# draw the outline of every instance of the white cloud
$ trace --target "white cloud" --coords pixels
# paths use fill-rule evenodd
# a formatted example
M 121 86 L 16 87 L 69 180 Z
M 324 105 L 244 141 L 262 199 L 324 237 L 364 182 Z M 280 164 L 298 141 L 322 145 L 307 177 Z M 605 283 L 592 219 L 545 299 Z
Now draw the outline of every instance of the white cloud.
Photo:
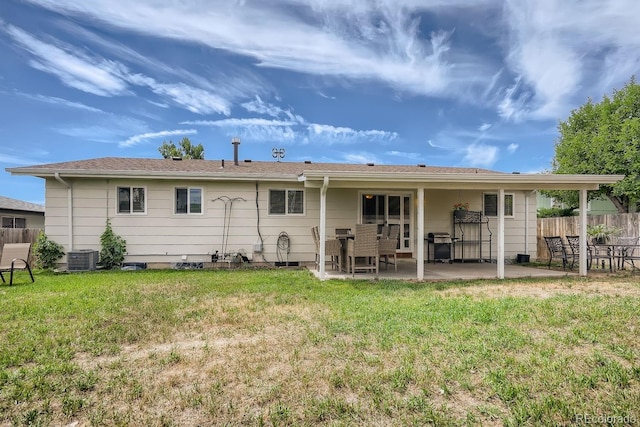
M 83 55 L 70 47 L 62 48 L 41 41 L 20 29 L 9 25 L 4 29 L 20 45 L 34 56 L 29 63 L 35 69 L 55 75 L 67 86 L 92 94 L 103 96 L 132 95 L 130 85 L 141 87 L 147 87 L 155 93 L 171 100 L 189 111 L 200 114 L 220 113 L 226 115 L 230 115 L 231 100 L 209 90 L 188 85 L 184 83 L 159 83 L 154 78 L 141 74 L 131 73 L 123 64 L 113 61 Z M 253 90 L 251 84 L 244 86 L 232 80 L 220 91 L 227 93 L 231 99 L 243 95 L 245 91 Z M 228 89 L 235 84 L 236 89 Z
M 153 78 L 140 74 L 132 74 L 127 76 L 127 80 L 138 86 L 145 86 L 152 90 L 156 94 L 168 97 L 178 104 L 190 111 L 198 114 L 221 113 L 226 115 L 230 115 L 230 102 L 215 94 L 202 89 L 189 86 L 183 83 L 169 84 L 159 83 Z
M 498 147 L 481 144 L 472 144 L 466 148 L 466 153 L 464 157 L 464 160 L 468 165 L 476 167 L 491 167 L 497 159 L 498 151 Z
M 347 153 L 343 155 L 343 160 L 349 163 L 360 164 L 372 163 L 377 164 L 385 164 L 379 160 L 377 156 L 376 156 L 371 153 L 367 152 L 361 153 Z
M 483 124 L 479 126 L 478 130 L 482 132 L 483 132 L 489 129 L 492 125 L 488 123 L 483 123 Z
M 511 87 L 506 89 L 504 96 L 498 107 L 498 113 L 500 117 L 506 120 L 510 120 L 516 122 L 522 121 L 527 115 L 529 111 L 527 103 L 530 97 L 528 93 L 519 93 L 518 91 L 520 87 L 520 81 L 518 80 Z
M 386 141 L 384 142 L 392 141 L 398 138 L 397 133 L 377 130 L 357 130 L 345 127 L 338 127 L 322 124 L 310 124 L 308 127 L 308 131 L 311 137 L 316 137 L 318 136 L 333 142 L 342 142 L 351 141 L 355 139 L 371 141 Z
M 240 104 L 244 109 L 250 112 L 259 114 L 266 115 L 273 117 L 281 117 L 283 116 L 293 121 L 301 123 L 305 122 L 303 118 L 295 114 L 290 110 L 285 110 L 278 106 L 264 101 L 259 97 L 261 96 L 256 96 L 254 100 Z
M 603 92 L 609 92 L 614 85 L 619 87 L 638 71 L 640 63 L 640 36 L 637 30 L 637 22 L 640 15 L 640 3 L 634 0 L 570 0 L 559 2 L 552 0 L 541 0 L 528 2 L 509 0 L 505 4 L 505 24 L 509 27 L 507 64 L 510 70 L 523 85 L 522 91 L 530 93 L 527 97 L 507 93 L 499 107 L 500 115 L 507 119 L 556 119 L 566 116 L 572 108 L 584 102 L 588 96 L 599 98 Z
M 295 116 L 297 120 L 274 120 L 259 118 L 234 118 L 208 121 L 202 120 L 181 122 L 181 124 L 190 125 L 211 126 L 226 129 L 229 135 L 238 135 L 251 138 L 258 141 L 276 141 L 280 139 L 290 141 L 297 141 L 305 143 L 321 143 L 325 145 L 338 144 L 352 144 L 360 142 L 373 143 L 386 143 L 398 139 L 398 133 L 378 130 L 357 130 L 346 127 L 337 127 L 325 124 L 307 123 L 300 116 Z
M 207 121 L 208 120 L 185 121 L 179 124 L 193 125 L 210 126 L 223 128 L 228 127 L 238 128 L 245 126 L 279 127 L 280 126 L 291 126 L 298 123 L 290 121 L 273 120 L 258 118 L 247 118 L 243 119 L 233 118 L 226 119 Z
M 38 94 L 34 95 L 18 92 L 17 92 L 20 96 L 40 102 L 70 108 L 83 110 L 96 113 L 105 113 L 103 110 L 93 107 L 87 105 L 82 103 L 72 101 L 61 98 L 49 96 L 46 96 Z
M 513 154 L 514 153 L 516 152 L 519 146 L 518 144 L 512 143 L 507 147 L 508 152 Z
M 455 7 L 471 15 L 477 10 L 486 10 L 487 5 L 498 8 L 492 1 L 476 2 L 471 6 L 462 2 L 457 3 L 408 1 L 398 2 L 382 1 L 378 2 L 358 1 L 342 2 L 284 0 L 272 2 L 214 2 L 195 0 L 187 3 L 159 0 L 154 2 L 118 0 L 96 0 L 89 4 L 81 0 L 31 0 L 31 2 L 61 13 L 87 16 L 97 22 L 155 37 L 166 37 L 200 44 L 253 58 L 258 66 L 280 68 L 312 75 L 382 82 L 398 90 L 412 94 L 435 95 L 450 93 L 467 95 L 470 88 L 479 93 L 489 84 L 496 71 L 484 58 L 472 49 L 452 45 L 452 28 L 437 28 L 430 34 L 421 33 L 420 13 L 428 11 L 436 13 L 448 7 Z
M 124 147 L 129 147 L 140 143 L 150 139 L 154 139 L 159 137 L 163 137 L 178 135 L 188 135 L 197 134 L 197 131 L 192 129 L 182 129 L 178 130 L 167 130 L 163 131 L 146 133 L 133 136 L 124 141 L 119 144 L 119 146 Z
M 71 47 L 59 47 L 42 41 L 22 30 L 11 25 L 7 25 L 3 28 L 18 44 L 32 55 L 30 65 L 34 68 L 55 75 L 67 86 L 89 93 L 101 96 L 110 96 L 126 94 L 128 90 L 126 82 L 121 77 L 125 72 L 124 67 L 119 63 L 91 57 L 77 53 L 71 53 Z

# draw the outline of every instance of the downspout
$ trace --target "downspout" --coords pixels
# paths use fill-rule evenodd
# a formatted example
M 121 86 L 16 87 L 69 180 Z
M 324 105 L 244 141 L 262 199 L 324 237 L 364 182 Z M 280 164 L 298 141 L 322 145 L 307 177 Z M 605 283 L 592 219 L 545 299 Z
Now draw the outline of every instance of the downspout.
M 73 199 L 72 186 L 62 178 L 58 172 L 55 172 L 54 176 L 57 181 L 67 187 L 68 205 L 68 247 L 67 252 L 72 251 L 73 249 Z
M 320 236 L 319 249 L 319 267 L 320 279 L 321 281 L 325 280 L 325 251 L 326 245 L 325 241 L 326 231 L 326 195 L 329 184 L 329 177 L 325 175 L 323 182 L 320 193 L 321 198 L 320 201 L 320 217 L 319 232 Z

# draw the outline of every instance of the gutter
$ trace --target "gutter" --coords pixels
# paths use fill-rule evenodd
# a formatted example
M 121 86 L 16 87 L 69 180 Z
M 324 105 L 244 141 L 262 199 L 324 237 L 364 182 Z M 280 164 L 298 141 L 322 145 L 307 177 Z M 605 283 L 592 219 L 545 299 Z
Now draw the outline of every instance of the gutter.
M 73 193 L 72 186 L 62 178 L 58 172 L 55 172 L 54 176 L 57 181 L 67 187 L 68 205 L 68 247 L 67 252 L 72 251 L 73 249 Z

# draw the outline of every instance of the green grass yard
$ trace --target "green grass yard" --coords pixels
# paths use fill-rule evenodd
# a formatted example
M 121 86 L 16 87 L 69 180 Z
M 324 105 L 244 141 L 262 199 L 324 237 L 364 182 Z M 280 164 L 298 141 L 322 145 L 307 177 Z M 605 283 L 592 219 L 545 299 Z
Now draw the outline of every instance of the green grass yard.
M 109 272 L 63 275 L 39 273 L 33 285 L 19 273 L 17 286 L 0 286 L 0 425 L 149 426 L 242 425 L 252 426 L 451 425 L 567 425 L 589 417 L 608 416 L 629 424 L 640 422 L 640 285 L 634 276 L 433 283 L 342 281 L 317 282 L 306 270 L 240 270 L 236 271 L 167 271 Z

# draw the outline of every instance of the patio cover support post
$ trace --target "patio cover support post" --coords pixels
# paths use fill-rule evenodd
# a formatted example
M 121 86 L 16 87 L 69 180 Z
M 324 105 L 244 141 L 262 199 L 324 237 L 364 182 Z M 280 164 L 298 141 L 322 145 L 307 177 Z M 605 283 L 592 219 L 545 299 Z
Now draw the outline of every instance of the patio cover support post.
M 580 225 L 579 236 L 579 272 L 580 276 L 586 276 L 587 274 L 587 200 L 587 190 L 582 188 L 579 192 Z
M 319 272 L 321 281 L 325 280 L 325 269 L 326 231 L 326 195 L 329 183 L 329 176 L 324 176 L 323 184 L 321 188 L 320 195 L 320 217 L 319 232 L 320 236 L 319 249 Z
M 505 224 L 504 213 L 504 199 L 505 193 L 502 187 L 498 192 L 498 201 L 497 205 L 498 213 L 498 236 L 497 259 L 497 279 L 504 279 L 505 274 L 504 261 L 505 248 L 504 243 Z
M 418 205 L 417 220 L 418 228 L 416 237 L 417 253 L 417 280 L 424 280 L 424 188 L 418 188 L 417 195 L 418 199 L 417 204 Z

